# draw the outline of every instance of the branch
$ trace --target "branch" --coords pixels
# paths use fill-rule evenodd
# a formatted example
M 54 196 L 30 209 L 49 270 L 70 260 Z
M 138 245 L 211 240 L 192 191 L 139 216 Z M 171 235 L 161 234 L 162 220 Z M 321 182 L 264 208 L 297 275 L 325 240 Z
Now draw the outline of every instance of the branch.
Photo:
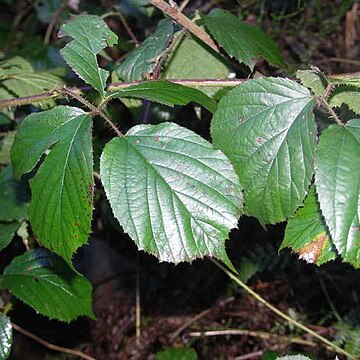
M 64 88 L 56 89 L 50 92 L 46 92 L 39 94 L 29 96 L 14 98 L 4 99 L 0 99 L 0 110 L 10 107 L 32 104 L 56 98 L 65 98 L 71 90 L 71 96 L 80 95 L 80 91 L 91 90 L 91 87 L 77 88 Z M 167 79 L 166 81 L 177 83 L 185 86 L 204 87 L 233 87 L 239 85 L 248 79 L 227 80 L 211 79 Z M 144 81 L 135 81 L 131 82 L 115 83 L 110 83 L 107 88 L 107 91 L 112 92 L 117 91 L 130 86 L 142 83 Z
M 12 327 L 17 331 L 25 336 L 30 338 L 35 341 L 48 348 L 49 349 L 63 353 L 69 354 L 87 360 L 97 360 L 92 357 L 80 351 L 70 349 L 52 344 L 41 338 L 28 331 L 13 323 L 11 323 Z
M 330 349 L 334 350 L 333 351 L 346 356 L 350 359 L 354 360 L 359 359 L 352 355 L 345 350 L 330 341 L 309 328 L 303 324 L 287 315 L 274 306 L 268 302 L 243 282 L 233 273 L 228 270 L 217 261 L 211 258 L 209 260 L 215 264 L 219 268 L 241 287 L 251 296 L 270 310 L 286 321 L 292 324 L 296 327 L 302 330 L 315 338 L 324 344 Z
M 217 45 L 212 39 L 208 33 L 207 33 L 201 28 L 192 22 L 191 20 L 181 13 L 180 9 L 176 6 L 171 6 L 163 0 L 148 0 L 151 4 L 159 9 L 175 20 L 178 23 L 194 35 L 201 40 L 216 52 L 221 53 Z

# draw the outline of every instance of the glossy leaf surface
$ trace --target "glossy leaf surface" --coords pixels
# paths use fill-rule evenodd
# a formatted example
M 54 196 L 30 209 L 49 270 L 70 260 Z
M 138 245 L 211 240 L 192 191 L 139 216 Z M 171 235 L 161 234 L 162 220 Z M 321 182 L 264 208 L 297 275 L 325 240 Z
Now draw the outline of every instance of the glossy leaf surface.
M 149 81 L 136 85 L 130 86 L 111 94 L 111 98 L 116 97 L 129 97 L 146 99 L 164 104 L 169 106 L 178 105 L 185 105 L 192 101 L 196 102 L 206 108 L 213 113 L 216 109 L 216 102 L 200 91 L 186 86 L 166 81 Z
M 10 318 L 2 313 L 0 313 L 0 359 L 4 360 L 8 358 L 10 354 L 13 340 L 13 333 L 12 326 L 10 320 Z
M 351 263 L 356 267 L 360 267 L 360 224 L 359 220 L 360 208 L 360 119 L 353 119 L 344 126 L 337 125 L 333 125 L 324 131 L 320 138 L 316 156 L 316 162 L 315 179 L 320 206 L 323 215 L 330 232 L 333 242 L 336 248 L 345 261 Z
M 160 56 L 171 39 L 174 29 L 172 20 L 168 19 L 164 19 L 159 21 L 156 31 L 150 36 L 138 47 L 133 50 L 125 61 L 121 63 L 119 67 L 115 70 L 117 75 L 123 80 L 126 81 L 142 80 L 146 74 L 150 74 L 153 72 L 156 62 L 157 57 Z
M 61 256 L 70 264 L 73 252 L 87 241 L 90 230 L 90 226 L 93 207 L 92 144 L 91 138 L 92 120 L 90 116 L 79 108 L 64 106 L 59 106 L 50 110 L 38 113 L 34 113 L 25 118 L 15 138 L 11 153 L 12 160 L 16 177 L 28 173 L 34 169 L 45 154 L 47 154 L 35 175 L 30 181 L 32 200 L 30 207 L 30 221 L 38 241 L 43 245 Z
M 246 23 L 240 20 L 229 12 L 221 9 L 216 9 L 211 11 L 208 15 L 204 17 L 205 26 L 217 42 L 231 57 L 235 57 L 239 62 L 243 62 L 253 70 L 254 64 L 253 60 L 261 57 L 268 61 L 271 65 L 284 66 L 284 62 L 281 56 L 278 45 L 265 33 L 260 28 Z
M 103 69 L 99 68 L 96 55 L 108 46 L 112 46 L 117 43 L 117 36 L 110 30 L 105 22 L 100 17 L 93 15 L 78 15 L 70 21 L 62 26 L 60 30 L 59 36 L 67 35 L 74 39 L 64 47 L 60 52 L 64 59 L 73 70 L 83 80 L 94 87 L 100 94 L 104 94 L 104 90 L 109 72 Z
M 314 102 L 308 90 L 295 82 L 287 79 L 273 78 L 260 78 L 253 80 L 247 81 L 231 91 L 221 99 L 212 121 L 211 129 L 214 145 L 225 153 L 233 163 L 244 189 L 245 207 L 245 213 L 258 218 L 263 223 L 276 223 L 284 220 L 291 215 L 303 201 L 312 178 L 316 130 L 316 125 L 312 111 Z
M 295 252 L 299 254 L 299 258 L 304 260 L 309 263 L 314 263 L 317 265 L 321 265 L 326 262 L 332 260 L 336 257 L 336 253 L 333 248 L 324 220 L 321 213 L 314 186 L 312 185 L 302 207 L 298 209 L 294 216 L 288 220 L 284 239 L 280 247 L 280 249 L 287 247 L 291 248 Z
M 39 248 L 27 252 L 15 258 L 5 269 L 0 282 L 1 287 L 8 289 L 17 297 L 40 313 L 52 319 L 56 319 L 69 322 L 80 316 L 84 315 L 94 318 L 91 306 L 91 296 L 92 288 L 90 283 L 82 276 L 72 271 L 62 259 L 45 249 Z
M 124 138 L 115 138 L 106 145 L 101 158 L 100 170 L 103 184 L 114 214 L 123 228 L 136 243 L 139 248 L 157 256 L 162 261 L 175 262 L 188 261 L 208 255 L 219 258 L 231 267 L 225 251 L 225 242 L 231 229 L 236 227 L 242 206 L 242 196 L 239 181 L 231 164 L 221 151 L 215 150 L 211 144 L 191 131 L 171 123 L 163 123 L 159 125 L 141 125 L 133 127 Z

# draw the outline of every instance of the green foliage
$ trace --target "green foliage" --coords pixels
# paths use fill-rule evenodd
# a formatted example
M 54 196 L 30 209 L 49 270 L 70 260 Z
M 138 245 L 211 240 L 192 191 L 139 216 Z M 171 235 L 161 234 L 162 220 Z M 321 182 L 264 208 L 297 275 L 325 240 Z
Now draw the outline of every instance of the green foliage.
M 30 219 L 35 235 L 40 243 L 61 256 L 71 265 L 71 260 L 73 253 L 78 247 L 87 242 L 89 233 L 93 207 L 93 176 L 92 143 L 91 139 L 92 119 L 88 114 L 79 108 L 64 106 L 59 106 L 50 110 L 29 115 L 23 122 L 15 138 L 11 153 L 15 176 L 18 178 L 34 169 L 45 154 L 46 155 L 35 176 L 30 181 L 32 200 L 30 207 Z
M 12 327 L 10 320 L 10 318 L 2 313 L 0 313 L 0 359 L 6 359 L 9 357 L 11 350 L 13 340 Z
M 240 184 L 231 164 L 219 150 L 215 150 L 212 145 L 194 133 L 175 124 L 164 123 L 159 125 L 139 125 L 130 130 L 125 137 L 113 139 L 106 145 L 101 158 L 100 171 L 102 182 L 114 213 L 125 231 L 133 238 L 139 248 L 156 255 L 160 260 L 172 262 L 188 261 L 207 255 L 216 257 L 229 264 L 225 249 L 225 242 L 231 229 L 235 227 L 242 208 L 242 198 Z
M 283 357 L 277 357 L 276 360 L 311 360 L 310 358 L 303 355 L 287 355 Z
M 138 47 L 133 50 L 128 58 L 123 62 L 120 65 L 115 71 L 119 78 L 125 81 L 142 80 L 146 74 L 150 75 L 153 71 L 157 61 L 170 41 L 174 30 L 173 23 L 170 19 L 164 19 L 159 22 L 156 31 L 150 36 Z
M 346 322 L 342 321 L 336 325 L 337 333 L 335 338 L 335 342 L 340 346 L 344 346 L 345 350 L 357 357 L 360 357 L 360 326 L 356 326 L 354 327 Z
M 265 33 L 258 27 L 248 24 L 240 20 L 229 12 L 221 9 L 215 9 L 210 12 L 208 16 L 204 16 L 204 21 L 207 28 L 218 43 L 227 52 L 229 56 L 234 57 L 240 62 L 242 62 L 253 70 L 255 64 L 253 60 L 262 57 L 267 60 L 270 64 L 278 66 L 284 66 L 284 62 L 280 54 L 278 45 Z
M 185 105 L 192 101 L 196 102 L 206 108 L 213 113 L 216 109 L 216 102 L 200 91 L 195 89 L 178 84 L 166 81 L 149 81 L 136 85 L 130 86 L 110 94 L 110 98 L 116 97 L 123 98 L 121 97 L 143 98 L 170 106 L 177 105 Z
M 19 222 L 10 222 L 8 223 L 0 223 L 0 251 L 4 249 L 11 241 L 14 237 L 15 233 L 19 227 Z
M 117 40 L 117 36 L 110 30 L 105 22 L 99 17 L 91 15 L 80 15 L 73 18 L 73 20 L 63 25 L 60 31 L 60 36 L 68 35 L 74 39 L 64 47 L 60 52 L 63 57 L 68 64 L 74 71 L 81 78 L 86 82 L 94 87 L 100 94 L 105 95 L 104 90 L 109 72 L 103 69 L 99 68 L 96 56 L 99 52 L 108 46 L 116 45 Z
M 19 182 L 15 181 L 13 174 L 13 170 L 10 164 L 0 172 L 0 221 L 10 222 L 16 220 L 20 221 L 28 218 L 28 198 L 25 187 Z
M 333 246 L 329 236 L 328 231 L 321 213 L 315 190 L 315 186 L 312 185 L 302 207 L 298 209 L 294 216 L 288 220 L 284 240 L 280 247 L 280 250 L 286 247 L 289 247 L 299 254 L 299 258 L 304 260 L 309 263 L 313 263 L 320 265 L 334 259 L 337 253 L 333 250 Z
M 167 60 L 164 65 L 164 70 L 161 75 L 162 78 L 167 79 L 224 79 L 228 78 L 229 72 L 229 67 L 221 57 L 213 51 L 203 45 L 201 42 L 190 36 L 185 36 L 179 43 L 177 46 L 172 49 Z M 218 87 L 211 88 L 207 87 L 201 87 L 200 89 L 210 96 L 214 95 L 220 88 Z
M 0 286 L 9 290 L 20 299 L 34 308 L 35 310 L 51 319 L 56 319 L 69 322 L 79 316 L 84 315 L 95 318 L 91 308 L 91 294 L 92 288 L 89 282 L 82 276 L 72 271 L 62 259 L 44 249 L 35 249 L 28 251 L 22 255 L 15 258 L 5 269 L 3 274 L 0 279 Z
M 0 62 L 0 99 L 5 99 L 39 94 L 45 91 L 50 91 L 56 88 L 59 88 L 64 85 L 63 81 L 58 77 L 46 72 L 35 72 L 32 67 L 31 64 L 21 57 L 14 57 L 14 58 Z M 53 106 L 55 102 L 48 100 L 46 103 L 47 106 Z
M 291 216 L 304 199 L 312 178 L 315 143 L 316 125 L 312 111 L 314 102 L 308 90 L 296 83 L 287 79 L 271 78 L 261 78 L 248 81 L 234 89 L 221 99 L 216 112 L 212 120 L 211 131 L 214 144 L 224 152 L 232 162 L 244 188 L 245 208 L 245 213 L 256 217 L 263 223 L 276 223 L 284 220 Z
M 166 348 L 166 349 L 156 354 L 155 360 L 197 360 L 198 358 L 197 354 L 195 350 L 191 348 Z
M 359 220 L 360 204 L 360 119 L 353 119 L 344 126 L 337 125 L 333 125 L 324 131 L 320 139 L 317 150 L 315 180 L 321 210 L 328 228 L 334 244 L 337 250 L 344 260 L 350 263 L 356 267 L 360 267 L 360 224 Z

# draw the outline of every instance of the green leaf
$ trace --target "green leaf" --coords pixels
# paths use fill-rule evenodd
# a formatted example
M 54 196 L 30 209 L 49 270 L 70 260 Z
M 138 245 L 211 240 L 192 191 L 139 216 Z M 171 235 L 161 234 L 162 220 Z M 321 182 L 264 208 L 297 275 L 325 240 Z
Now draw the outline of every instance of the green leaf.
M 336 248 L 345 261 L 350 263 L 356 267 L 360 267 L 360 224 L 359 220 L 360 208 L 360 119 L 352 119 L 345 126 L 333 125 L 325 130 L 321 135 L 316 155 L 315 181 L 321 209 L 323 215 L 330 232 L 333 242 Z
M 90 116 L 79 108 L 64 106 L 59 106 L 50 110 L 38 113 L 33 113 L 25 118 L 16 136 L 11 152 L 11 156 L 14 168 L 14 172 L 17 178 L 33 170 L 42 158 L 44 154 L 48 153 L 36 174 L 30 181 L 30 185 L 32 193 L 32 201 L 30 205 L 30 221 L 38 241 L 43 245 L 61 256 L 71 265 L 71 258 L 74 251 L 87 241 L 90 230 L 91 219 L 93 207 L 92 144 L 91 138 L 92 120 Z
M 25 186 L 21 183 L 15 180 L 13 174 L 13 168 L 9 165 L 0 172 L 0 221 L 4 221 L 9 222 L 16 220 L 20 221 L 28 218 L 28 198 Z
M 314 263 L 319 266 L 335 258 L 337 254 L 333 249 L 333 246 L 329 237 L 327 228 L 321 213 L 315 190 L 315 186 L 312 185 L 302 207 L 297 211 L 293 217 L 289 219 L 287 225 L 285 233 L 285 237 L 280 247 L 280 250 L 286 247 L 290 248 L 300 255 L 299 258 L 304 260 L 309 263 Z
M 329 99 L 329 105 L 333 107 L 339 107 L 343 104 L 346 104 L 352 110 L 356 113 L 360 115 L 360 87 L 346 85 L 342 85 L 336 87 L 332 92 Z
M 46 250 L 41 248 L 27 251 L 27 252 L 13 259 L 11 263 L 5 269 L 0 281 L 0 286 L 9 290 L 17 297 L 40 313 L 50 318 L 69 322 L 80 316 L 85 315 L 95 319 L 91 306 L 91 295 L 92 289 L 91 285 L 86 278 L 72 271 L 62 259 Z
M 172 20 L 168 19 L 159 20 L 156 31 L 150 36 L 138 47 L 133 50 L 128 57 L 115 71 L 119 78 L 126 81 L 142 80 L 146 74 L 151 74 L 155 67 L 157 58 L 162 54 L 164 50 L 171 40 L 174 29 Z
M 359 88 L 360 86 L 360 72 L 356 72 L 356 73 L 343 74 L 339 75 L 332 75 L 327 77 L 328 80 L 334 85 L 346 85 L 355 86 Z
M 34 95 L 60 88 L 64 85 L 64 82 L 58 77 L 46 72 L 35 72 L 27 61 L 19 57 L 15 57 L 15 58 L 1 62 L 0 65 L 0 99 L 6 99 Z M 55 104 L 53 101 L 49 100 L 44 103 L 50 106 Z
M 11 241 L 15 235 L 15 233 L 19 227 L 20 226 L 19 222 L 13 222 L 9 223 L 0 223 L 0 251 L 4 249 Z
M 8 358 L 10 354 L 13 340 L 13 335 L 12 326 L 10 320 L 10 318 L 2 313 L 0 313 L 0 359 L 4 360 Z
M 235 57 L 240 62 L 242 62 L 252 69 L 255 66 L 253 60 L 261 57 L 268 61 L 272 65 L 283 67 L 285 65 L 278 46 L 271 38 L 258 27 L 246 23 L 240 20 L 229 12 L 221 9 L 215 9 L 210 12 L 208 16 L 204 16 L 204 22 L 206 27 L 218 43 L 231 57 Z
M 314 67 L 312 69 L 308 70 L 298 70 L 296 73 L 296 77 L 301 81 L 302 85 L 310 89 L 315 95 L 320 97 L 323 96 L 326 90 L 328 83 L 328 81 L 324 75 L 318 68 Z
M 196 102 L 206 108 L 213 113 L 216 109 L 216 102 L 200 91 L 186 86 L 166 81 L 149 81 L 136 85 L 130 86 L 111 94 L 110 97 L 126 97 L 143 98 L 170 106 L 177 105 L 185 105 L 192 101 Z
M 17 131 L 9 131 L 4 137 L 1 142 L 0 145 L 0 164 L 5 165 L 9 164 L 11 162 L 10 155 L 10 150 L 12 146 L 16 132 Z
M 159 125 L 141 125 L 133 127 L 123 138 L 115 138 L 106 145 L 101 157 L 100 168 L 103 185 L 115 216 L 123 228 L 134 240 L 139 248 L 157 256 L 162 261 L 173 262 L 190 261 L 207 255 L 216 257 L 231 267 L 225 251 L 225 242 L 231 229 L 237 226 L 242 207 L 242 196 L 239 181 L 230 162 L 219 150 L 215 150 L 211 144 L 196 134 L 174 123 L 163 123 Z
M 104 20 L 97 16 L 93 15 L 77 15 L 69 22 L 63 25 L 60 30 L 59 36 L 67 35 L 74 39 L 59 51 L 67 63 L 79 77 L 92 86 L 103 96 L 109 72 L 103 69 L 99 68 L 96 55 L 108 46 L 113 46 L 117 41 L 117 37 L 108 27 Z
M 187 36 L 182 39 L 177 47 L 169 54 L 169 59 L 165 62 L 163 71 L 160 76 L 165 79 L 227 79 L 229 74 L 229 69 L 221 56 L 213 51 L 197 40 L 190 36 Z M 211 96 L 215 94 L 220 88 L 218 87 L 199 87 L 200 90 Z
M 310 358 L 299 354 L 300 355 L 289 355 L 282 357 L 277 357 L 276 360 L 311 360 Z
M 231 91 L 221 99 L 212 121 L 211 129 L 214 145 L 222 150 L 232 162 L 244 188 L 245 213 L 258 218 L 261 223 L 276 223 L 284 220 L 291 215 L 303 201 L 312 178 L 316 131 L 316 124 L 312 113 L 314 101 L 308 90 L 295 82 L 287 79 L 275 78 L 261 78 L 247 81 Z
M 197 354 L 195 350 L 191 348 L 171 348 L 169 347 L 162 351 L 157 353 L 155 359 L 156 360 L 197 360 L 198 358 Z

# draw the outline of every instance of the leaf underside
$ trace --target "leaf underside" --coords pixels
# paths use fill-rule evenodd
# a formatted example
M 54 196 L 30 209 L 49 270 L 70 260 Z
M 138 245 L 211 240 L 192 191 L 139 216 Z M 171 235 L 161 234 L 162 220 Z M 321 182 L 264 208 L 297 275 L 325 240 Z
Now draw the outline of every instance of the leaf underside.
M 280 222 L 291 216 L 303 201 L 312 178 L 316 131 L 316 125 L 312 111 L 314 102 L 308 90 L 295 82 L 287 79 L 275 78 L 261 78 L 245 82 L 224 96 L 219 103 L 211 124 L 211 131 L 214 145 L 225 153 L 232 162 L 244 188 L 245 213 L 255 217 L 263 224 Z
M 285 236 L 280 248 L 280 250 L 286 247 L 290 248 L 300 255 L 298 257 L 310 263 L 314 263 L 319 266 L 326 262 L 335 259 L 336 253 L 333 249 L 332 243 L 328 234 L 328 231 L 321 213 L 315 190 L 315 186 L 312 186 L 310 189 L 302 207 L 297 211 L 293 217 L 289 219 L 286 227 Z
M 344 260 L 356 267 L 360 267 L 360 224 L 359 219 L 360 215 L 360 119 L 352 119 L 345 126 L 333 125 L 325 130 L 321 135 L 316 155 L 315 181 L 321 210 L 331 235 L 334 244 L 337 250 Z
M 40 160 L 44 159 L 35 175 L 30 181 L 30 185 L 32 193 L 32 201 L 30 205 L 30 221 L 38 242 L 63 257 L 70 265 L 73 252 L 80 246 L 86 243 L 90 232 L 90 226 L 93 207 L 93 176 L 92 143 L 91 138 L 92 120 L 90 116 L 79 108 L 64 106 L 59 106 L 50 110 L 32 114 L 25 118 L 15 138 L 11 153 L 12 160 L 16 177 L 28 173 L 34 169 Z M 49 154 L 44 157 L 50 148 Z
M 159 125 L 141 125 L 133 127 L 124 138 L 115 138 L 107 144 L 102 155 L 100 167 L 102 181 L 114 214 L 123 228 L 132 238 L 140 249 L 155 255 L 162 261 L 177 263 L 183 261 L 188 261 L 208 255 L 216 257 L 231 267 L 225 251 L 225 242 L 231 229 L 236 227 L 242 206 L 242 196 L 239 181 L 228 159 L 218 150 L 214 150 L 211 144 L 189 130 L 172 123 L 163 123 Z
M 281 56 L 278 45 L 265 33 L 260 28 L 246 23 L 240 20 L 229 12 L 221 9 L 216 9 L 211 11 L 208 15 L 204 17 L 205 26 L 218 43 L 231 57 L 235 57 L 238 61 L 243 63 L 253 69 L 255 63 L 253 60 L 261 57 L 268 61 L 270 64 L 282 67 L 284 66 L 284 62 Z
M 17 297 L 40 313 L 52 319 L 56 319 L 69 322 L 79 316 L 84 315 L 94 318 L 91 306 L 91 296 L 92 288 L 90 283 L 82 276 L 72 271 L 62 259 L 46 250 L 40 248 L 28 251 L 22 255 L 15 258 L 5 269 L 0 282 L 1 287 L 8 289 Z
M 121 63 L 119 67 L 115 71 L 119 78 L 125 81 L 129 81 L 142 80 L 146 74 L 150 74 L 153 72 L 157 59 L 161 55 L 171 39 L 174 29 L 172 20 L 168 19 L 164 19 L 158 22 L 156 31 L 150 36 L 138 47 L 133 50 L 125 61 Z
M 111 98 L 118 97 L 124 97 L 143 98 L 170 106 L 177 105 L 185 105 L 192 101 L 196 102 L 203 106 L 213 113 L 216 109 L 216 102 L 202 92 L 192 88 L 178 84 L 166 81 L 148 81 L 140 84 L 131 86 L 115 92 L 110 95 Z
M 59 33 L 59 37 L 66 35 L 74 39 L 59 52 L 67 63 L 79 77 L 89 84 L 93 86 L 100 94 L 104 95 L 104 90 L 109 72 L 103 69 L 99 68 L 96 56 L 102 50 L 117 43 L 117 37 L 108 27 L 104 20 L 97 16 L 93 15 L 78 15 L 69 22 L 62 26 Z

